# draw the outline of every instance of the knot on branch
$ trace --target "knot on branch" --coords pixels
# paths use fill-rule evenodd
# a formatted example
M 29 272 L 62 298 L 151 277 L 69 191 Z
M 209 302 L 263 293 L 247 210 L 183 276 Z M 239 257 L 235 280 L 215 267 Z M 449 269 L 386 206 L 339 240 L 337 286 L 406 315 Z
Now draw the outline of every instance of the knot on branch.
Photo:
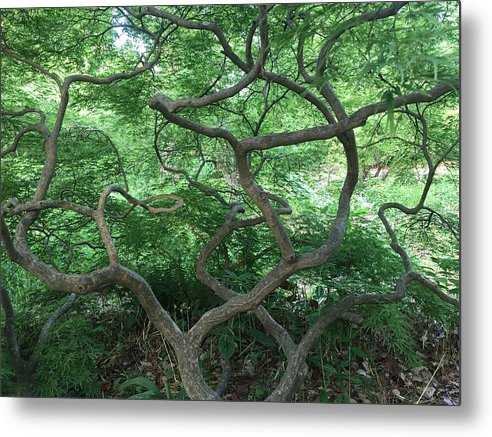
M 16 198 L 11 198 L 6 201 L 5 205 L 2 209 L 8 214 L 9 213 L 13 213 L 13 212 L 17 207 L 20 203 L 18 199 Z
M 155 110 L 164 111 L 168 113 L 173 113 L 176 109 L 175 104 L 174 106 L 174 101 L 165 95 L 163 94 L 158 94 L 151 98 L 149 102 L 149 106 L 150 108 Z
M 170 213 L 180 208 L 184 205 L 184 200 L 179 196 L 171 194 L 160 194 L 152 196 L 142 201 L 132 196 L 126 191 L 118 185 L 109 185 L 103 192 L 100 197 L 98 210 L 101 215 L 106 203 L 107 199 L 112 192 L 117 192 L 127 201 L 132 205 L 126 212 L 116 218 L 125 218 L 137 205 L 148 211 L 154 214 L 165 213 Z M 159 199 L 168 199 L 175 200 L 176 204 L 170 207 L 165 208 L 161 207 L 160 208 L 152 207 L 149 204 Z
M 226 219 L 226 223 L 229 224 L 231 224 L 235 217 L 238 213 L 243 213 L 246 211 L 245 210 L 242 204 L 237 204 L 232 207 L 230 212 Z

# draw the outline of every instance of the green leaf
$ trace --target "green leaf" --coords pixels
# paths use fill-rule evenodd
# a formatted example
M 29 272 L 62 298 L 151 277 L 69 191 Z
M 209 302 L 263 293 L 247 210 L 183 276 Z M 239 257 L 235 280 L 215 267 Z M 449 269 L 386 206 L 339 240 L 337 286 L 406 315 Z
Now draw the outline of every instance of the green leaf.
M 387 90 L 384 94 L 383 96 L 385 101 L 387 105 L 388 125 L 390 132 L 391 135 L 395 135 L 396 131 L 394 117 L 394 96 L 392 91 L 391 90 Z
M 165 386 L 166 397 L 168 400 L 172 400 L 173 399 L 172 392 L 171 392 L 169 384 L 166 381 Z
M 160 389 L 154 382 L 147 378 L 143 377 L 136 377 L 126 381 L 119 386 L 119 390 L 122 391 L 130 387 L 141 387 L 147 389 L 147 390 L 153 398 L 162 399 L 163 397 Z M 134 396 L 143 395 L 143 394 L 134 395 Z M 131 398 L 137 399 L 137 397 L 133 397 Z
M 162 395 L 156 396 L 153 392 L 149 391 L 144 391 L 146 392 L 136 394 L 129 397 L 127 398 L 130 400 L 145 400 L 158 399 L 162 399 Z
M 357 347 L 353 346 L 351 348 L 351 352 L 352 354 L 361 358 L 366 358 L 367 356 L 367 355 L 364 351 Z
M 230 277 L 235 279 L 238 278 L 237 274 L 232 271 L 228 270 L 229 269 L 224 269 L 224 272 Z
M 257 341 L 262 344 L 270 348 L 271 348 L 275 347 L 276 343 L 273 338 L 267 335 L 260 331 L 256 330 L 255 329 L 252 333 L 252 337 Z
M 318 402 L 323 403 L 327 403 L 328 401 L 328 395 L 326 391 L 327 390 L 322 389 L 320 392 L 318 399 Z
M 330 376 L 334 375 L 338 373 L 337 369 L 331 365 L 327 363 L 325 363 L 323 367 L 327 375 Z
M 230 359 L 233 355 L 237 347 L 236 343 L 234 341 L 231 336 L 227 335 L 222 335 L 219 339 L 218 343 L 218 347 L 220 352 L 225 358 Z

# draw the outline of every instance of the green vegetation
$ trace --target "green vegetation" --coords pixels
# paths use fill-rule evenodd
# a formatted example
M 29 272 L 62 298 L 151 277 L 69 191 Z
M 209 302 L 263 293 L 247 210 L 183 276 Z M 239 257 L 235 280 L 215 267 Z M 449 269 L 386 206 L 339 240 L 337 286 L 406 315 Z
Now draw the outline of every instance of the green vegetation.
M 2 396 L 158 399 L 207 399 L 350 403 L 459 403 L 459 235 L 458 4 L 453 2 L 399 2 L 216 6 L 117 7 L 1 10 L 1 247 L 0 376 Z

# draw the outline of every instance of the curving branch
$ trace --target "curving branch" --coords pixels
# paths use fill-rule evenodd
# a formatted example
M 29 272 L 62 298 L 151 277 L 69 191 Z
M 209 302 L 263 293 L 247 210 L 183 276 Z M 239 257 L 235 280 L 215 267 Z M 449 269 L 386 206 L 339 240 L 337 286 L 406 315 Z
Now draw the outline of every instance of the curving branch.
M 25 109 L 18 111 L 8 111 L 0 110 L 0 116 L 19 117 L 20 117 L 27 114 L 34 113 L 38 114 L 39 118 L 39 124 L 40 124 L 44 125 L 46 120 L 46 116 L 44 112 L 37 108 L 25 108 Z
M 169 109 L 169 105 L 172 105 L 172 101 L 167 97 L 161 94 L 158 94 L 153 97 L 149 103 L 149 107 L 160 112 L 168 121 L 184 128 L 212 138 L 222 138 L 229 142 L 234 149 L 238 143 L 238 141 L 230 131 L 222 128 L 213 128 L 179 116 L 175 114 Z
M 15 53 L 2 47 L 2 53 L 26 64 L 56 81 L 60 91 L 60 99 L 53 129 L 47 135 L 45 146 L 46 155 L 43 169 L 31 202 L 24 204 L 14 202 L 2 207 L 1 226 L 1 238 L 8 257 L 54 290 L 67 293 L 84 294 L 118 284 L 126 287 L 134 293 L 150 318 L 166 339 L 176 348 L 183 343 L 183 334 L 156 298 L 150 286 L 142 277 L 117 262 L 116 249 L 107 230 L 102 211 L 107 198 L 112 191 L 118 191 L 133 205 L 138 205 L 152 213 L 165 213 L 174 211 L 182 205 L 182 199 L 177 196 L 167 195 L 154 196 L 144 202 L 134 198 L 125 191 L 115 186 L 103 193 L 97 211 L 70 202 L 45 200 L 50 184 L 55 173 L 58 142 L 69 100 L 69 89 L 72 83 L 81 81 L 99 85 L 110 84 L 118 80 L 130 79 L 152 68 L 158 62 L 161 52 L 161 38 L 163 27 L 156 35 L 153 47 L 143 61 L 143 65 L 127 73 L 120 73 L 101 78 L 80 74 L 70 75 L 62 81 L 59 77 L 40 66 L 24 59 Z M 38 217 L 41 209 L 58 208 L 67 209 L 90 217 L 97 222 L 102 233 L 103 240 L 110 256 L 110 265 L 84 274 L 68 274 L 60 272 L 33 254 L 27 240 L 29 229 Z M 22 213 L 13 238 L 4 219 L 4 215 Z M 170 208 L 154 208 L 148 204 L 164 197 L 176 200 L 177 204 Z M 150 61 L 150 57 L 155 52 L 154 60 Z
M 387 304 L 399 302 L 405 297 L 407 285 L 413 281 L 417 281 L 440 298 L 459 309 L 460 305 L 459 300 L 453 298 L 442 291 L 437 285 L 421 274 L 412 270 L 410 259 L 407 253 L 399 243 L 395 232 L 385 216 L 385 210 L 392 208 L 398 209 L 407 214 L 416 214 L 421 210 L 425 208 L 424 203 L 437 167 L 432 162 L 427 150 L 427 125 L 423 118 L 419 118 L 423 126 L 423 135 L 422 149 L 428 159 L 429 175 L 418 204 L 412 209 L 398 203 L 385 203 L 380 208 L 378 214 L 391 240 L 391 248 L 401 257 L 405 270 L 404 274 L 400 276 L 392 293 L 376 293 L 354 294 L 348 295 L 336 302 L 323 308 L 318 319 L 310 328 L 296 347 L 294 353 L 288 361 L 287 368 L 280 382 L 266 401 L 286 401 L 293 393 L 295 379 L 301 370 L 307 355 L 316 341 L 331 323 L 339 319 L 347 319 L 347 313 L 353 306 L 372 304 Z M 415 116 L 413 112 L 408 112 L 409 116 Z M 441 162 L 445 158 L 441 157 L 437 162 Z
M 409 2 L 394 2 L 388 7 L 373 11 L 354 17 L 343 22 L 338 25 L 329 37 L 325 40 L 319 53 L 316 65 L 316 77 L 321 77 L 324 73 L 326 66 L 326 60 L 331 49 L 344 33 L 362 24 L 394 16 L 398 13 L 400 9 Z
M 347 118 L 336 123 L 304 129 L 292 132 L 288 132 L 254 137 L 239 141 L 239 145 L 244 151 L 248 152 L 254 150 L 268 150 L 276 147 L 293 145 L 312 141 L 329 139 L 341 134 L 351 129 L 364 125 L 369 117 L 387 111 L 388 106 L 386 101 L 380 101 L 379 103 L 371 104 L 357 110 Z M 447 93 L 454 91 L 454 87 L 447 84 L 443 84 L 430 89 L 424 93 L 416 92 L 394 98 L 394 108 L 398 108 L 402 106 L 414 103 L 426 102 L 430 102 Z
M 350 199 L 358 179 L 358 159 L 353 129 L 364 124 L 369 117 L 387 111 L 387 102 L 384 101 L 361 108 L 348 117 L 338 97 L 326 82 L 319 90 L 334 112 L 338 122 L 323 103 L 316 99 L 311 99 L 328 121 L 327 125 L 291 132 L 252 137 L 238 141 L 230 132 L 202 125 L 172 112 L 180 107 L 162 95 L 155 96 L 150 103 L 151 108 L 159 110 L 168 121 L 189 130 L 211 137 L 222 137 L 230 143 L 234 151 L 242 187 L 262 213 L 261 217 L 234 222 L 234 218 L 238 212 L 244 212 L 242 205 L 234 205 L 223 226 L 204 247 L 197 263 L 197 277 L 217 294 L 226 300 L 224 304 L 205 313 L 191 329 L 188 334 L 189 342 L 197 348 L 212 328 L 244 311 L 258 311 L 265 316 L 264 310 L 259 310 L 261 302 L 285 280 L 297 271 L 322 265 L 332 256 L 341 243 L 344 236 L 350 209 Z M 341 191 L 336 219 L 329 232 L 327 240 L 323 246 L 309 254 L 296 255 L 287 232 L 279 218 L 279 212 L 273 208 L 270 200 L 279 201 L 256 184 L 250 172 L 249 153 L 255 150 L 263 150 L 334 137 L 338 137 L 344 146 L 348 167 L 347 176 Z M 275 238 L 282 254 L 282 260 L 247 294 L 235 294 L 206 271 L 206 262 L 212 251 L 219 247 L 228 234 L 236 228 L 255 225 L 266 222 Z M 271 400 L 289 395 L 298 379 L 291 376 L 299 374 L 305 356 L 315 340 L 329 323 L 339 318 L 360 323 L 360 317 L 347 312 L 352 306 L 366 303 L 389 302 L 403 297 L 405 286 L 410 279 L 415 280 L 414 273 L 407 269 L 408 276 L 402 277 L 392 298 L 379 295 L 356 295 L 344 301 L 326 313 L 301 342 L 298 346 L 291 344 L 285 346 L 292 373 L 287 372 L 279 389 L 272 394 Z M 171 18 L 175 24 L 194 29 L 211 30 L 218 36 L 226 55 L 244 71 L 251 71 L 251 39 L 255 29 L 255 22 L 251 25 L 247 42 L 247 62 L 238 61 L 235 56 L 230 54 L 228 46 L 224 44 L 225 37 L 217 26 Z M 452 86 L 442 85 L 423 93 L 414 93 L 398 97 L 393 104 L 395 108 L 413 103 L 431 101 L 452 90 Z M 305 90 L 280 77 L 271 77 L 263 70 L 257 78 L 269 79 L 301 94 Z M 397 12 L 398 7 L 385 12 Z M 392 247 L 396 248 L 398 243 L 392 242 Z M 180 98 L 179 103 L 189 100 Z M 401 248 L 402 257 L 407 255 Z M 277 335 L 282 338 L 283 331 Z M 291 213 L 289 209 L 282 213 Z
M 242 60 L 238 57 L 232 49 L 223 32 L 217 24 L 203 21 L 195 21 L 182 18 L 162 9 L 159 9 L 153 6 L 148 6 L 141 12 L 135 15 L 130 9 L 126 9 L 134 16 L 139 19 L 147 15 L 151 15 L 165 19 L 180 27 L 197 30 L 206 30 L 214 33 L 222 46 L 224 51 L 224 54 L 236 64 L 240 64 L 246 67 Z
M 246 54 L 248 59 L 246 63 L 234 52 L 221 28 L 215 23 L 184 19 L 168 12 L 154 7 L 148 7 L 138 14 L 134 14 L 135 17 L 141 18 L 147 15 L 151 15 L 169 20 L 177 26 L 189 29 L 210 31 L 215 34 L 223 50 L 224 55 L 234 64 L 245 73 L 249 73 L 252 68 L 254 68 L 251 53 L 251 42 L 257 27 L 260 21 L 260 14 L 252 23 L 248 31 Z M 321 100 L 308 90 L 287 77 L 273 72 L 269 72 L 262 68 L 259 73 L 258 77 L 268 82 L 274 82 L 288 89 L 315 106 L 332 123 L 334 119 L 329 110 Z M 265 9 L 265 17 L 268 9 Z
M 108 198 L 113 192 L 118 193 L 126 199 L 132 206 L 122 217 L 127 216 L 135 206 L 139 206 L 153 214 L 168 213 L 173 212 L 183 206 L 184 202 L 182 198 L 178 196 L 169 194 L 159 194 L 142 201 L 133 197 L 122 188 L 117 185 L 110 185 L 105 188 L 101 194 L 95 216 L 103 242 L 107 250 L 111 264 L 116 264 L 118 261 L 117 251 L 112 238 L 104 216 L 104 210 Z M 159 199 L 164 199 L 162 198 L 176 200 L 176 204 L 168 208 L 159 208 L 151 207 L 149 204 Z
M 88 217 L 95 218 L 97 212 L 91 208 L 80 205 L 69 201 L 61 200 L 44 200 L 25 203 L 21 203 L 16 199 L 8 199 L 5 204 L 1 206 L 1 215 L 11 216 L 28 212 L 39 211 L 50 209 L 62 209 L 72 211 Z
M 58 75 L 50 71 L 41 65 L 28 59 L 6 47 L 4 44 L 0 44 L 0 54 L 7 56 L 31 67 L 35 70 L 53 80 L 61 91 L 62 88 L 62 81 Z
M 260 210 L 268 223 L 269 227 L 277 242 L 281 251 L 282 258 L 288 262 L 294 261 L 295 255 L 293 246 L 289 236 L 285 228 L 281 222 L 279 216 L 271 204 L 270 199 L 274 200 L 289 208 L 289 213 L 292 213 L 286 202 L 278 196 L 274 196 L 266 192 L 253 181 L 250 171 L 249 161 L 247 155 L 243 153 L 236 153 L 236 163 L 238 170 L 240 183 L 245 191 Z
M 212 104 L 232 97 L 236 95 L 242 90 L 252 83 L 258 76 L 265 61 L 268 49 L 268 27 L 266 13 L 266 8 L 263 6 L 259 6 L 260 12 L 260 34 L 261 44 L 260 53 L 257 61 L 253 67 L 248 71 L 244 77 L 231 86 L 223 89 L 214 93 L 195 98 L 183 98 L 171 101 L 167 98 L 167 102 L 166 106 L 168 111 L 172 113 L 177 111 L 182 108 L 187 107 L 192 107 L 197 108 Z
M 258 224 L 262 218 L 234 221 L 237 214 L 245 212 L 242 205 L 235 205 L 232 208 L 223 225 L 217 232 L 214 237 L 208 241 L 202 250 L 197 261 L 196 267 L 197 271 L 197 278 L 204 284 L 212 289 L 214 293 L 226 301 L 240 295 L 220 282 L 209 273 L 206 267 L 207 261 L 214 250 L 215 250 L 222 244 L 226 237 L 236 230 Z M 294 354 L 295 344 L 291 337 L 285 328 L 278 324 L 263 306 L 260 306 L 253 311 L 264 327 L 267 332 L 275 338 L 288 359 Z M 285 208 L 277 210 L 277 214 L 290 214 L 290 207 L 283 207 Z M 218 387 L 222 390 L 223 384 Z
M 422 125 L 422 142 L 420 146 L 428 166 L 428 176 L 419 200 L 417 204 L 413 207 L 408 207 L 396 202 L 388 202 L 381 205 L 378 211 L 378 215 L 391 241 L 391 248 L 401 257 L 405 270 L 405 274 L 412 274 L 413 279 L 417 279 L 420 283 L 440 297 L 445 296 L 445 300 L 459 307 L 459 302 L 441 292 L 436 285 L 421 275 L 413 272 L 410 258 L 406 251 L 399 243 L 396 233 L 390 224 L 385 214 L 388 209 L 395 209 L 400 211 L 407 215 L 416 215 L 423 209 L 429 209 L 425 206 L 425 202 L 430 189 L 438 166 L 445 158 L 450 151 L 454 148 L 457 143 L 454 143 L 434 164 L 428 149 L 428 130 L 427 123 L 424 117 L 412 111 L 406 110 L 405 113 L 410 117 L 417 119 Z
M 37 125 L 30 125 L 18 132 L 15 136 L 11 146 L 4 150 L 0 151 L 0 158 L 4 158 L 7 155 L 11 153 L 16 152 L 19 144 L 23 137 L 27 134 L 31 132 L 37 132 L 41 134 L 46 141 L 50 134 L 48 130 L 44 125 L 39 124 Z
M 153 214 L 171 213 L 182 207 L 184 204 L 184 200 L 179 196 L 171 194 L 160 194 L 152 196 L 142 201 L 132 196 L 120 186 L 114 184 L 106 187 L 101 194 L 98 206 L 98 213 L 102 214 L 109 195 L 114 192 L 119 194 L 132 205 L 131 210 L 137 206 L 139 206 Z M 175 200 L 176 204 L 171 207 L 163 208 L 162 207 L 158 208 L 150 206 L 150 203 L 160 199 L 168 199 Z
M 158 145 L 158 139 L 161 131 L 157 127 L 157 116 L 154 123 L 154 138 L 153 147 L 156 154 L 158 160 L 162 169 L 168 172 L 175 174 L 183 175 L 185 179 L 189 185 L 194 187 L 201 191 L 205 196 L 209 196 L 213 197 L 222 205 L 226 207 L 230 208 L 231 206 L 230 202 L 227 202 L 220 192 L 209 185 L 203 183 L 197 180 L 199 174 L 199 170 L 195 178 L 191 177 L 188 171 L 181 169 L 174 168 L 166 165 L 161 155 Z M 205 160 L 201 163 L 204 164 Z
M 50 136 L 50 132 L 46 126 L 45 127 L 46 116 L 42 110 L 35 108 L 26 108 L 20 111 L 0 111 L 0 116 L 16 117 L 20 117 L 27 114 L 34 113 L 38 114 L 39 118 L 39 123 L 35 124 L 31 124 L 22 129 L 16 134 L 14 138 L 11 146 L 6 149 L 0 151 L 0 159 L 5 157 L 7 155 L 16 151 L 20 142 L 25 135 L 31 132 L 38 132 L 43 137 L 46 142 Z
M 73 74 L 66 77 L 62 85 L 67 91 L 71 84 L 75 82 L 86 82 L 98 85 L 106 85 L 111 84 L 117 81 L 130 79 L 152 69 L 158 62 L 161 56 L 162 46 L 161 38 L 164 31 L 162 26 L 156 34 L 154 38 L 152 47 L 142 61 L 142 65 L 129 72 L 116 73 L 105 77 L 97 77 L 84 74 Z M 150 58 L 155 51 L 154 59 L 150 62 Z

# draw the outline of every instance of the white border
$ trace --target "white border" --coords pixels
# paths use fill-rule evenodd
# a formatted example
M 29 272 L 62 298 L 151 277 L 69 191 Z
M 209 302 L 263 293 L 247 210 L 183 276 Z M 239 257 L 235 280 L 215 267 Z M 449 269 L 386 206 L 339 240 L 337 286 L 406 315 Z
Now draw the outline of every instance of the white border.
M 483 436 L 491 425 L 492 369 L 491 348 L 491 282 L 489 278 L 492 217 L 487 205 L 492 202 L 489 167 L 492 162 L 490 135 L 492 125 L 491 102 L 492 76 L 490 66 L 492 35 L 491 2 L 483 0 L 462 0 L 462 220 L 463 336 L 462 345 L 463 367 L 463 403 L 461 407 L 403 407 L 312 405 L 185 402 L 139 402 L 135 401 L 0 399 L 0 434 L 11 435 L 90 436 L 194 436 L 295 436 L 307 437 L 316 435 L 425 437 L 430 436 Z M 80 6 L 135 4 L 165 4 L 171 2 L 130 0 L 126 2 L 119 1 L 47 0 L 0 0 L 2 7 Z M 198 4 L 185 0 L 181 0 L 179 4 Z M 232 3 L 217 0 L 212 3 Z

